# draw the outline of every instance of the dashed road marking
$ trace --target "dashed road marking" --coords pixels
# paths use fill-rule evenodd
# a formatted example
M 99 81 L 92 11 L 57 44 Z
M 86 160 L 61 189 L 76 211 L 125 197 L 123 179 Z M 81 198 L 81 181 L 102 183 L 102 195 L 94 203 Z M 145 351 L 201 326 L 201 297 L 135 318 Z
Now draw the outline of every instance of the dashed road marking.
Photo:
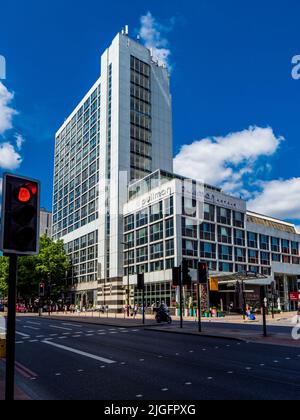
M 54 325 L 49 325 L 50 328 L 58 329 L 68 331 L 72 331 L 72 329 L 63 327 L 59 327 Z
M 56 348 L 70 352 L 81 356 L 85 357 L 108 364 L 112 364 L 116 363 L 115 361 L 102 357 L 89 353 L 78 350 L 73 348 L 60 345 L 59 345 L 55 343 L 46 341 L 42 341 L 43 344 L 49 345 Z

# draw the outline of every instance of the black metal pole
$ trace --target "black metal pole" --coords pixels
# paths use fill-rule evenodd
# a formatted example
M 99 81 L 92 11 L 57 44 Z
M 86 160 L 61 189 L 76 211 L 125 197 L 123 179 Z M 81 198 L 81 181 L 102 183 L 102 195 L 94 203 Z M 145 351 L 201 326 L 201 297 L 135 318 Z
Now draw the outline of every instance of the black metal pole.
M 244 281 L 242 279 L 242 288 L 243 304 L 243 320 L 247 319 L 246 318 L 246 304 L 245 289 Z
M 7 328 L 6 357 L 6 384 L 5 397 L 6 401 L 13 401 L 14 399 L 15 366 L 15 341 L 16 319 L 16 295 L 17 273 L 17 256 L 12 254 L 9 258 L 9 274 L 8 297 L 8 305 Z
M 201 334 L 202 330 L 201 315 L 201 286 L 198 282 L 197 284 L 198 290 L 197 296 L 198 294 L 198 323 L 199 331 Z
M 145 323 L 145 287 L 143 287 L 143 294 L 142 292 L 143 296 L 143 303 L 142 307 L 143 313 L 143 326 Z
M 183 303 L 182 298 L 183 293 L 181 292 L 183 292 L 182 287 L 182 274 L 180 277 L 180 287 L 179 285 L 180 289 L 180 327 L 182 330 L 183 326 Z

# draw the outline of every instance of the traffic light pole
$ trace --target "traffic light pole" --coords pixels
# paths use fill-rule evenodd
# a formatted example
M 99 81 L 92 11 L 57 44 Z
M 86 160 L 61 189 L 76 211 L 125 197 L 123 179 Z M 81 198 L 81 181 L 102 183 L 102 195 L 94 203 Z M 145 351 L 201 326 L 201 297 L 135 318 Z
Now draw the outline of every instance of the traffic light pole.
M 16 294 L 17 272 L 17 255 L 9 255 L 9 274 L 8 297 L 8 305 L 7 328 L 6 357 L 6 384 L 5 397 L 6 401 L 13 401 L 14 399 L 15 366 L 15 341 L 16 319 Z
M 199 283 L 197 283 L 198 291 L 197 296 L 198 294 L 198 325 L 199 331 L 201 334 L 202 330 L 201 313 L 201 284 Z
M 183 329 L 183 292 L 182 288 L 183 290 L 183 285 L 182 276 L 180 276 L 180 282 L 179 286 L 180 290 L 180 328 Z
M 143 325 L 145 325 L 145 285 L 143 288 L 142 295 L 143 303 L 142 307 L 143 315 L 142 313 L 143 317 Z

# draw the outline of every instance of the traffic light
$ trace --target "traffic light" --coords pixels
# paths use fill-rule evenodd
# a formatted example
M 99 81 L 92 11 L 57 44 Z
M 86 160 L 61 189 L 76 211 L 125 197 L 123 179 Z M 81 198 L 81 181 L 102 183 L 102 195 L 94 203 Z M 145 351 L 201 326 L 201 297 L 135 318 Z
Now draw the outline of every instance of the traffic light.
M 143 273 L 137 275 L 137 289 L 140 290 L 144 290 L 145 284 L 145 277 Z
M 29 255 L 34 255 L 38 254 L 39 248 L 39 224 L 40 202 L 40 184 L 38 181 L 8 174 L 5 174 L 3 180 L 3 190 L 2 217 L 1 221 L 2 227 L 1 232 L 0 247 L 4 254 Z
M 191 276 L 190 275 L 190 271 L 189 267 L 188 262 L 187 260 L 183 260 L 182 265 L 182 280 L 183 286 L 191 286 L 192 280 Z
M 45 285 L 44 283 L 40 283 L 39 288 L 39 297 L 44 297 L 45 295 Z
M 207 284 L 208 280 L 208 267 L 207 263 L 198 262 L 198 283 L 201 284 Z
M 179 267 L 175 267 L 172 269 L 172 273 L 173 287 L 177 287 L 181 285 L 181 268 Z

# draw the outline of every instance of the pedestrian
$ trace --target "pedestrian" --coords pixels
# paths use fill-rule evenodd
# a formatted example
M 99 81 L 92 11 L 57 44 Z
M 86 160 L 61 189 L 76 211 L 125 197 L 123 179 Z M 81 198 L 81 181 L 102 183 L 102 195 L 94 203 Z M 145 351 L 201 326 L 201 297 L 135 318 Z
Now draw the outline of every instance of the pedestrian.
M 137 313 L 138 311 L 138 307 L 135 303 L 133 312 L 134 314 L 134 319 L 136 319 Z

